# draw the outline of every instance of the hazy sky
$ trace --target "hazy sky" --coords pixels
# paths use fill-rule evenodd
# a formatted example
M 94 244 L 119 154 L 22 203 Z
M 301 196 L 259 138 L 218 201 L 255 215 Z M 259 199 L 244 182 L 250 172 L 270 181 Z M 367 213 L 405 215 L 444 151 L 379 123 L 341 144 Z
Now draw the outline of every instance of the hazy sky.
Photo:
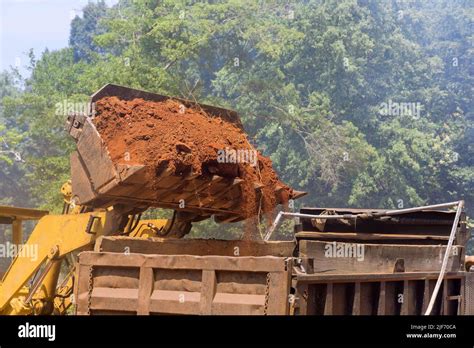
M 88 2 L 98 2 L 93 0 L 0 0 L 0 71 L 19 64 L 21 73 L 26 73 L 25 66 L 28 62 L 28 58 L 26 54 L 33 47 L 36 57 L 39 57 L 46 47 L 50 50 L 58 49 L 67 46 L 69 37 L 70 23 L 72 19 L 76 15 L 82 15 L 81 10 Z M 105 0 L 109 6 L 118 2 L 118 0 Z

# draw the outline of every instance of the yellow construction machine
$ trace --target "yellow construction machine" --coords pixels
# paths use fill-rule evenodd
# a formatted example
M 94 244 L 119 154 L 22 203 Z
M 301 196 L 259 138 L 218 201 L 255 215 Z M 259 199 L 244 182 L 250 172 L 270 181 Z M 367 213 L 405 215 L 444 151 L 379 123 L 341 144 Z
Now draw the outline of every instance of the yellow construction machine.
M 14 207 L 0 206 L 0 223 L 5 224 L 10 224 L 12 228 L 12 243 L 6 243 L 5 249 L 15 256 L 0 285 L 0 314 L 65 314 L 71 306 L 74 282 L 74 263 L 73 252 L 90 248 L 99 236 L 113 234 L 121 234 L 136 237 L 145 237 L 156 236 L 171 223 L 167 220 L 145 220 L 137 221 L 135 216 L 124 215 L 117 209 L 112 208 L 97 210 L 86 213 L 80 213 L 81 207 L 77 206 L 69 213 L 61 215 L 49 215 L 47 211 Z M 22 223 L 29 220 L 39 220 L 25 244 L 21 243 L 23 239 Z M 66 266 L 64 279 L 58 283 L 62 267 Z M 62 187 L 63 191 L 70 190 L 71 186 L 69 182 Z M 66 203 L 69 208 L 71 203 Z
M 0 314 L 66 314 L 73 301 L 74 276 L 75 252 L 92 249 L 94 242 L 101 236 L 117 235 L 137 238 L 158 237 L 181 237 L 190 231 L 191 223 L 214 216 L 216 221 L 225 222 L 237 221 L 241 218 L 235 210 L 239 183 L 238 179 L 231 180 L 214 175 L 209 177 L 191 175 L 184 177 L 168 172 L 162 174 L 160 189 L 166 194 L 162 200 L 156 199 L 151 186 L 142 178 L 148 164 L 117 165 L 112 162 L 106 147 L 92 121 L 92 108 L 88 115 L 79 114 L 69 115 L 67 121 L 67 131 L 75 139 L 77 150 L 71 156 L 71 181 L 65 183 L 61 189 L 64 199 L 63 215 L 50 215 L 47 211 L 0 206 L 0 223 L 12 225 L 11 248 L 18 248 L 18 252 L 5 274 L 0 285 Z M 163 101 L 169 97 L 109 84 L 102 88 L 91 97 L 91 105 L 101 98 L 113 96 L 126 100 L 138 98 L 154 101 Z M 187 187 L 207 187 L 207 192 L 214 192 L 215 199 L 206 199 L 207 204 L 189 202 L 186 207 L 180 208 L 179 201 L 188 191 Z M 220 117 L 241 127 L 240 121 L 235 112 L 205 105 L 198 105 L 210 117 Z M 173 219 L 141 220 L 141 214 L 150 207 L 174 209 Z M 22 223 L 28 220 L 38 220 L 27 241 L 23 244 Z M 194 102 L 178 99 L 184 105 L 191 106 Z M 292 198 L 298 198 L 301 193 Z

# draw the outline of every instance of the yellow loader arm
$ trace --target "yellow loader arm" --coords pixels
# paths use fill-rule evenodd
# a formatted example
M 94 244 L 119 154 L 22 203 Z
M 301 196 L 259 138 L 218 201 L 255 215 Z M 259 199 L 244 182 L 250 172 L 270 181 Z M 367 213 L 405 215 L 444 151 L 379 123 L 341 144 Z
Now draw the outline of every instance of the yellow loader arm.
M 62 260 L 67 254 L 91 244 L 100 236 L 110 234 L 119 230 L 124 216 L 121 212 L 110 209 L 105 211 L 79 214 L 55 215 L 48 215 L 41 217 L 26 243 L 21 248 L 3 277 L 0 287 L 0 314 L 18 314 L 31 312 L 33 296 L 40 289 L 44 292 L 43 296 L 52 298 L 55 294 L 60 265 Z M 24 287 L 30 279 L 38 270 L 41 270 L 30 288 L 29 293 L 25 294 Z

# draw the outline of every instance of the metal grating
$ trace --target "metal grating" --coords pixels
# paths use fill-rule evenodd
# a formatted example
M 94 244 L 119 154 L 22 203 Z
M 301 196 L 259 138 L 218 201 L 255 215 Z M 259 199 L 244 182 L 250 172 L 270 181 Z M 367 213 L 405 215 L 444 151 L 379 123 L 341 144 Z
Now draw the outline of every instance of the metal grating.
M 465 282 L 465 292 L 464 311 L 463 315 L 474 315 L 474 272 L 468 272 L 466 273 Z

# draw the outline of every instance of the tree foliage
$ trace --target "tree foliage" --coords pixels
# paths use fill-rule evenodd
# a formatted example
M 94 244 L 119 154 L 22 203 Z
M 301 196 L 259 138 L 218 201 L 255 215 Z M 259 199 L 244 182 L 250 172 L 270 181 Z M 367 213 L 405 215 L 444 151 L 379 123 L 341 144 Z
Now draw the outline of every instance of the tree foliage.
M 71 24 L 70 48 L 44 53 L 37 61 L 32 59 L 32 74 L 21 91 L 17 91 L 12 83 L 1 83 L 3 133 L 16 140 L 26 159 L 20 175 L 33 183 L 29 189 L 35 203 L 51 208 L 59 207 L 59 186 L 68 176 L 68 156 L 74 147 L 62 129 L 64 117 L 55 113 L 55 105 L 65 100 L 79 102 L 106 83 L 115 83 L 232 108 L 238 111 L 253 142 L 271 159 L 283 180 L 296 188 L 310 193 L 304 200 L 305 205 L 397 208 L 460 199 L 466 199 L 469 212 L 473 212 L 474 164 L 474 138 L 472 104 L 472 34 L 470 24 L 474 18 L 472 2 L 460 0 L 413 1 L 391 0 L 356 0 L 330 1 L 314 0 L 292 3 L 277 1 L 258 2 L 245 0 L 201 2 L 181 1 L 123 0 L 109 9 L 104 3 L 86 5 L 82 18 L 76 17 Z M 382 112 L 382 105 L 401 105 L 398 111 Z M 11 170 L 12 162 L 7 161 L 3 176 Z M 9 185 L 2 180 L 1 187 Z

